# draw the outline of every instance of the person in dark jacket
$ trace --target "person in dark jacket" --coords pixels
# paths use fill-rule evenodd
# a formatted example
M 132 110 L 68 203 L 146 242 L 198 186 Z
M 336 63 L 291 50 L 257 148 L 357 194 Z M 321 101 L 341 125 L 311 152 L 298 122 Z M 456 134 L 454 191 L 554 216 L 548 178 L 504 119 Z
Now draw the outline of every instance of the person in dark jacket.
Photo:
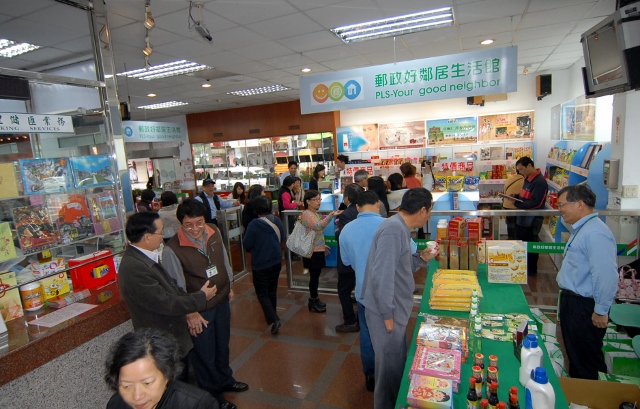
M 281 244 L 285 239 L 284 229 L 280 220 L 271 214 L 272 202 L 265 196 L 259 196 L 250 201 L 258 217 L 249 223 L 243 241 L 245 250 L 251 253 L 251 262 L 254 288 L 268 325 L 272 325 L 271 333 L 276 335 L 282 325 L 276 311 L 278 280 L 282 266 L 282 257 Z
M 160 330 L 148 328 L 125 334 L 111 347 L 106 362 L 105 380 L 110 388 L 116 392 L 108 402 L 107 409 L 129 409 L 134 408 L 153 409 L 216 409 L 220 407 L 213 397 L 206 392 L 190 385 L 176 380 L 182 369 L 178 345 L 172 336 Z
M 247 229 L 250 222 L 254 219 L 258 217 L 255 212 L 251 205 L 251 201 L 255 198 L 260 196 L 264 196 L 264 190 L 263 186 L 259 185 L 252 185 L 248 191 L 248 201 L 245 205 L 242 211 L 242 224 L 245 230 Z
M 546 181 L 540 170 L 535 168 L 534 163 L 530 157 L 522 157 L 516 163 L 516 169 L 525 179 L 521 190 L 517 197 L 522 201 L 514 201 L 514 205 L 519 209 L 523 210 L 534 209 L 544 209 L 548 190 L 548 186 Z M 526 242 L 540 242 L 539 234 L 543 224 L 544 216 L 528 216 L 524 215 L 516 217 L 516 239 Z M 537 275 L 538 253 L 528 253 L 527 258 L 527 275 Z
M 340 255 L 340 250 L 338 246 L 337 262 L 338 280 L 337 287 L 339 299 L 342 307 L 344 323 L 336 326 L 336 332 L 357 332 L 360 328 L 357 316 L 354 311 L 353 303 L 351 295 L 356 283 L 355 272 L 351 266 L 345 266 L 342 262 Z M 356 206 L 358 194 L 364 191 L 358 184 L 350 184 L 345 188 L 343 196 L 343 201 L 347 206 L 345 210 L 339 216 L 336 220 L 337 227 L 335 235 L 338 242 L 341 229 L 347 224 L 357 218 L 358 214 L 358 210 Z
M 141 200 L 137 204 L 136 209 L 137 207 L 137 212 L 153 211 L 151 203 L 155 198 L 155 192 L 150 189 L 146 189 L 142 191 L 140 196 Z
M 313 177 L 309 182 L 309 190 L 315 190 L 320 191 L 318 187 L 318 182 L 323 179 L 324 179 L 325 173 L 325 166 L 321 164 L 318 164 L 314 169 L 313 173 Z
M 193 346 L 189 333 L 186 315 L 204 309 L 208 300 L 217 295 L 217 288 L 206 281 L 199 291 L 188 294 L 177 286 L 175 282 L 158 262 L 159 257 L 158 248 L 163 242 L 163 224 L 157 212 L 144 212 L 132 215 L 128 220 L 126 226 L 126 235 L 131 244 L 126 249 L 118 270 L 118 280 L 121 297 L 125 302 L 131 318 L 134 330 L 146 327 L 155 328 L 166 331 L 176 338 L 179 345 L 183 362 L 187 363 L 187 355 Z M 187 371 L 178 378 L 186 380 Z
M 221 201 L 215 193 L 215 182 L 209 178 L 205 178 L 202 183 L 202 191 L 194 198 L 202 203 L 203 203 L 207 211 L 205 215 L 205 219 L 206 223 L 212 223 L 217 225 L 217 210 L 238 206 L 240 204 L 236 199 L 232 202 L 225 200 Z

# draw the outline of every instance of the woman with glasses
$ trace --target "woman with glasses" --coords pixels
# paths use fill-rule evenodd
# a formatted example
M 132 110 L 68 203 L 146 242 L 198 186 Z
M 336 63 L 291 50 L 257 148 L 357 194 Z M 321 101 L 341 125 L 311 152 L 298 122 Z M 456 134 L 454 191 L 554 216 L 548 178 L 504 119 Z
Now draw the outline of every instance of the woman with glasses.
M 326 312 L 326 304 L 320 301 L 318 295 L 319 276 L 322 268 L 325 267 L 325 255 L 329 255 L 329 247 L 325 245 L 324 234 L 324 230 L 334 216 L 342 213 L 342 211 L 333 211 L 324 217 L 318 213 L 321 203 L 321 196 L 319 192 L 315 190 L 310 190 L 304 195 L 303 202 L 306 210 L 302 213 L 300 219 L 302 224 L 306 229 L 315 231 L 315 235 L 312 254 L 310 258 L 303 258 L 303 267 L 309 270 L 310 277 L 309 286 L 310 296 L 308 304 L 309 311 L 321 313 Z

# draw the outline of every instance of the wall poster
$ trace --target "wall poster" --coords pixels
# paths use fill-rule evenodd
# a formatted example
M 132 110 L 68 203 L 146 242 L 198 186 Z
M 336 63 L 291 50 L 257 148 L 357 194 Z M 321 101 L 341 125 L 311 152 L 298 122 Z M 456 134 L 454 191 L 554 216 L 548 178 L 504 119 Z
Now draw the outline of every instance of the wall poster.
M 378 124 L 364 124 L 366 125 L 342 126 L 337 128 L 338 140 L 338 152 L 340 153 L 355 152 L 379 150 L 378 131 Z
M 574 131 L 574 139 L 581 141 L 595 141 L 595 122 L 596 106 L 594 98 L 587 100 L 583 94 L 575 99 Z
M 574 127 L 575 123 L 575 99 L 570 101 L 566 102 L 561 105 L 560 135 L 560 140 L 575 140 L 574 132 L 575 133 Z
M 392 149 L 424 148 L 426 143 L 425 122 L 423 120 L 419 121 L 400 122 L 388 124 L 379 124 L 379 150 Z
M 478 117 L 479 139 L 480 142 L 501 142 L 511 140 L 520 140 L 524 139 L 533 140 L 534 134 L 534 111 L 517 112 L 480 116 Z
M 458 118 L 431 120 L 426 120 L 426 128 L 428 133 L 427 146 L 432 146 L 470 144 L 476 144 L 478 140 L 477 117 L 463 117 Z

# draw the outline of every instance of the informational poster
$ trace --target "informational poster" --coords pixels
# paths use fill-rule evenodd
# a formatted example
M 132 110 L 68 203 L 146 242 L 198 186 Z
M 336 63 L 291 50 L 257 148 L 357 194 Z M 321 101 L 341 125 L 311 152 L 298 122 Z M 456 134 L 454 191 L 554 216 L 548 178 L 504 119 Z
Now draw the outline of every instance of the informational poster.
M 560 140 L 560 131 L 561 109 L 561 105 L 556 105 L 551 108 L 551 125 L 550 140 Z
M 366 124 L 365 125 L 347 126 L 337 127 L 338 141 L 338 152 L 340 153 L 357 152 L 379 150 L 378 133 L 378 124 Z
M 462 118 L 440 119 L 426 121 L 426 127 L 428 136 L 427 145 L 433 146 L 468 144 L 476 144 L 478 139 L 477 117 L 464 117 Z
M 534 134 L 534 111 L 519 112 L 480 116 L 478 117 L 479 139 L 480 142 L 491 142 L 511 140 L 520 140 L 524 139 L 533 140 Z
M 566 102 L 561 105 L 560 133 L 560 140 L 575 140 L 575 132 L 574 128 L 575 122 L 575 99 L 570 101 Z
M 594 99 L 586 99 L 584 95 L 582 95 L 576 98 L 574 122 L 574 136 L 575 140 L 586 141 L 595 141 L 595 123 L 596 105 Z
M 411 121 L 409 122 L 402 122 L 387 124 L 379 124 L 379 150 L 392 149 L 422 148 L 426 145 L 425 121 Z

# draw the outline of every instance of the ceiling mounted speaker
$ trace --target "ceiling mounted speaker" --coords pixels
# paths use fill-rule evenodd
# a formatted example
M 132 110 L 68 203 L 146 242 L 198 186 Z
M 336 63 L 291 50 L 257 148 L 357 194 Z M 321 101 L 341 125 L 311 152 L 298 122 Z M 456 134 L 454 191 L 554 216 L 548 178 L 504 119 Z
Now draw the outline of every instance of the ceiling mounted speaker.
M 540 100 L 546 96 L 552 94 L 552 74 L 547 74 L 545 75 L 538 75 L 536 78 L 536 95 L 538 100 Z

